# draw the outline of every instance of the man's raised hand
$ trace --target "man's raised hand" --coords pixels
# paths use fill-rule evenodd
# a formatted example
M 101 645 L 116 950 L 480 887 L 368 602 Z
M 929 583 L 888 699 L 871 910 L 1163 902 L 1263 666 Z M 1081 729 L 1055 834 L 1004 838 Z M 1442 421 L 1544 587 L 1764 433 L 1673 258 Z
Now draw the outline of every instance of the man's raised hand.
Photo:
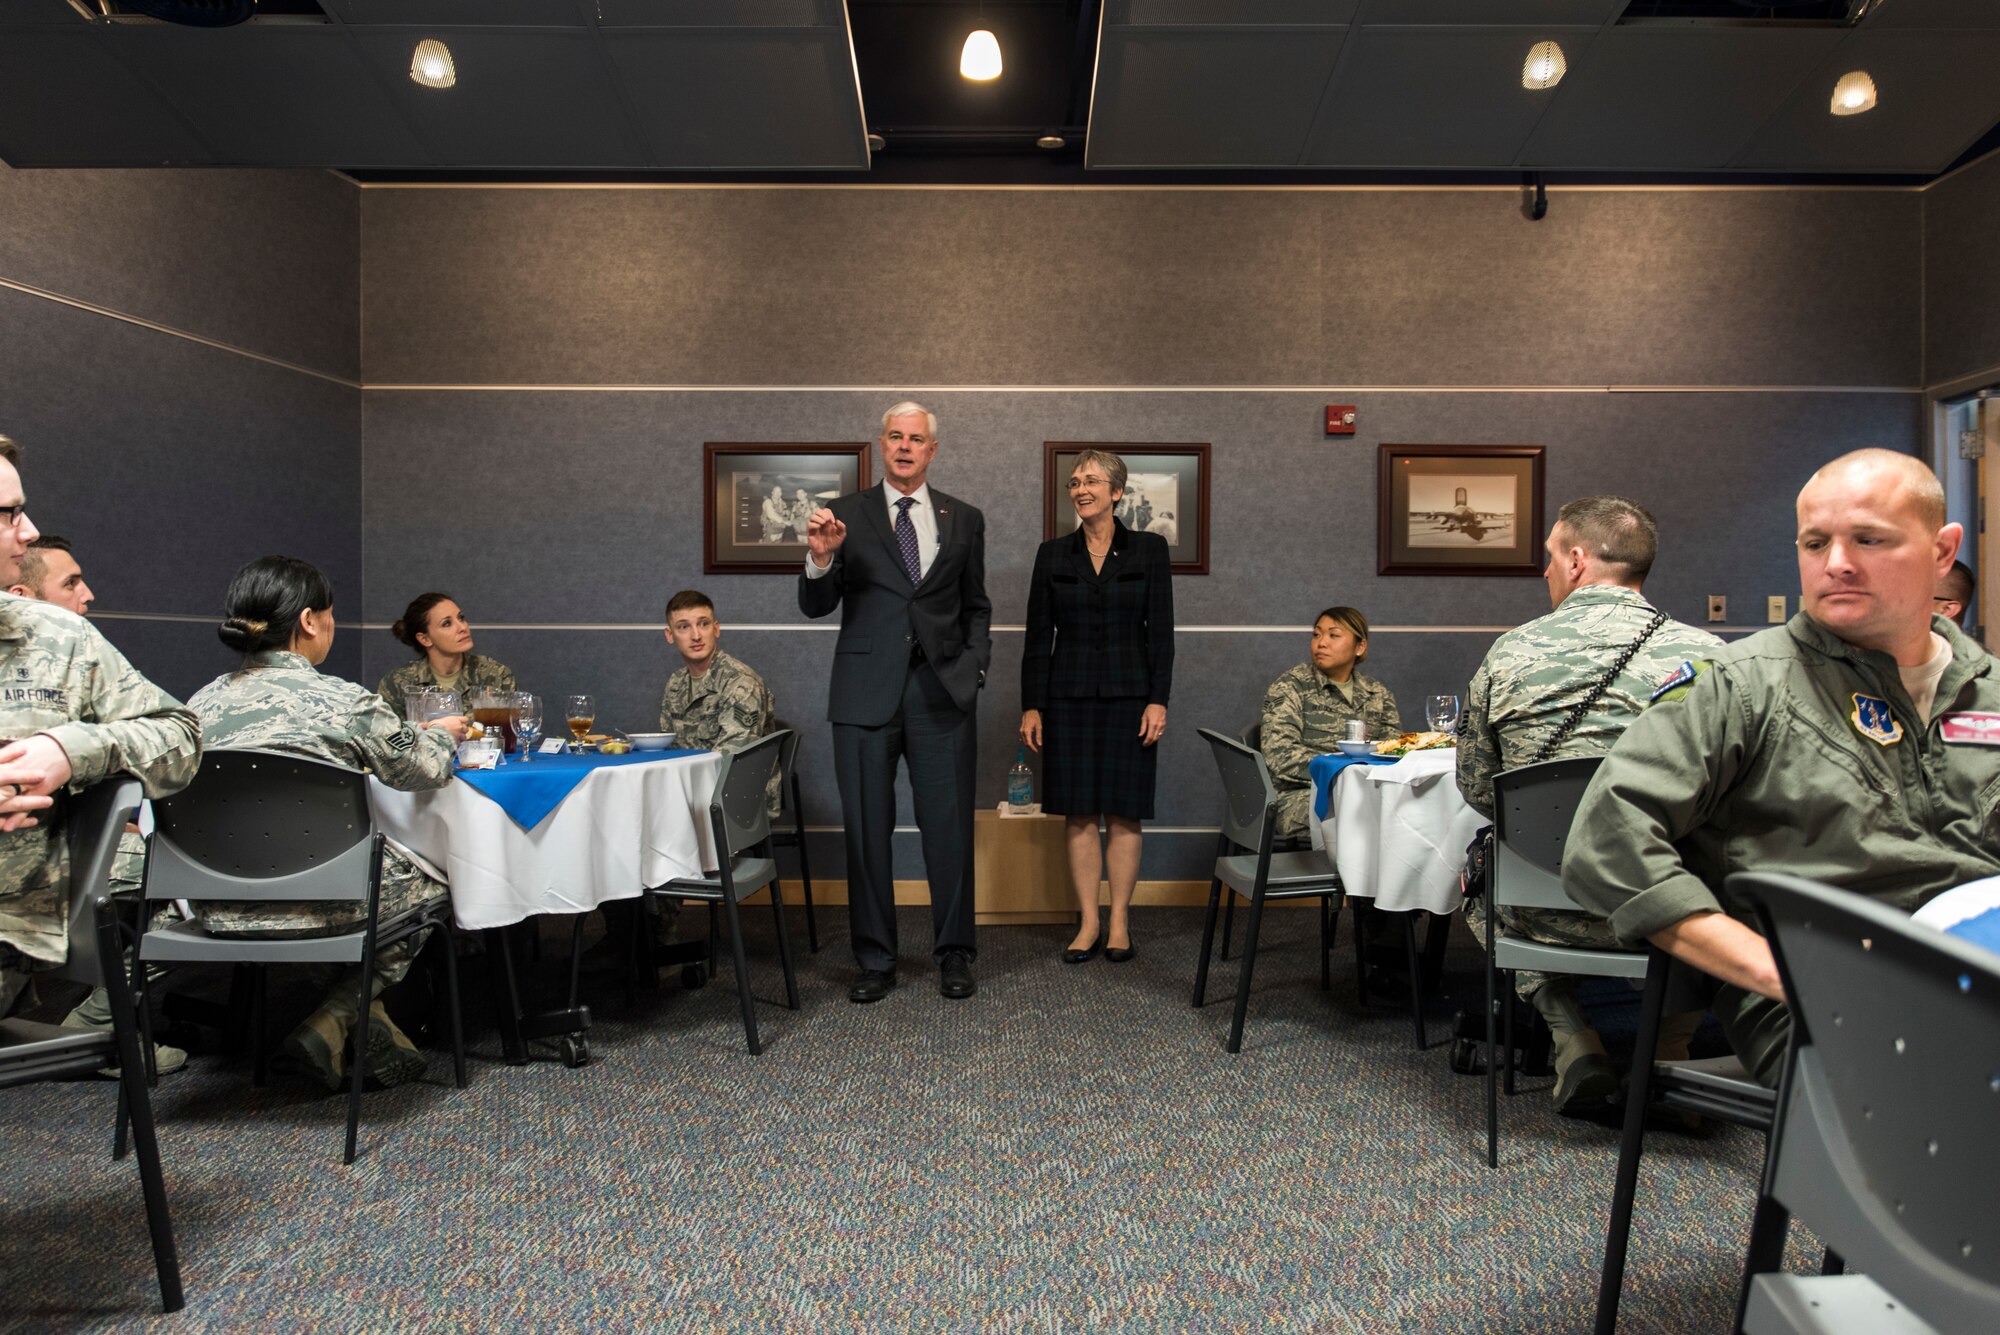
M 830 565 L 833 553 L 843 544 L 846 534 L 846 525 L 836 517 L 830 509 L 823 507 L 814 511 L 808 521 L 807 538 L 810 558 L 815 566 L 824 568 Z

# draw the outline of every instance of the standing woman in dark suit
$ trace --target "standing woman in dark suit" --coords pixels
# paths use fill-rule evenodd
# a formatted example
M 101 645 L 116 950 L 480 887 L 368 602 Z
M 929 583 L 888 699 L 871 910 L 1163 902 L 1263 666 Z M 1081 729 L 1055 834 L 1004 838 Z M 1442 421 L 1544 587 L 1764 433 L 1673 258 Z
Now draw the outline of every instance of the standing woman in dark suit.
M 1089 449 L 1078 456 L 1066 486 L 1081 525 L 1074 533 L 1041 544 L 1031 577 L 1022 676 L 1022 741 L 1043 754 L 1044 810 L 1065 816 L 1069 869 L 1081 916 L 1078 934 L 1064 953 L 1065 962 L 1082 963 L 1102 950 L 1115 963 L 1133 958 L 1128 914 L 1141 864 L 1141 821 L 1152 818 L 1158 740 L 1165 731 L 1174 649 L 1169 547 L 1161 536 L 1130 530 L 1113 515 L 1127 483 L 1127 466 L 1116 454 Z M 1101 867 L 1110 886 L 1110 922 L 1101 925 L 1097 892 Z M 1099 847 L 1100 816 L 1109 832 L 1105 847 Z

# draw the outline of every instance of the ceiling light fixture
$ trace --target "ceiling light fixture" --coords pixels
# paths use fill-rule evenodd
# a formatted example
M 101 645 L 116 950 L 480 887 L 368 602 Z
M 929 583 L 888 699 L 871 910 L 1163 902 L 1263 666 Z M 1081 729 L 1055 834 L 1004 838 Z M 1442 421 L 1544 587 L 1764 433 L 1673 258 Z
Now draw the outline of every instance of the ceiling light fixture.
M 866 142 L 870 152 L 882 152 L 886 147 L 886 138 L 879 133 L 871 132 L 866 135 Z
M 1857 70 L 1843 75 L 1836 83 L 1831 100 L 1830 113 L 1837 116 L 1856 115 L 1873 108 L 1877 102 L 1877 90 L 1871 77 L 1864 71 Z
M 966 80 L 987 81 L 997 78 L 1002 73 L 1002 56 L 995 36 L 990 30 L 980 29 L 969 34 L 964 43 L 961 56 L 960 73 Z
M 1565 75 L 1567 67 L 1565 56 L 1559 44 L 1554 41 L 1542 41 L 1532 46 L 1524 63 L 1522 74 L 1522 87 L 1531 90 L 1543 90 L 1555 87 Z
M 410 68 L 410 79 L 423 86 L 440 89 L 453 87 L 456 82 L 455 66 L 450 52 L 443 42 L 433 39 L 425 39 L 415 47 Z
M 1067 141 L 1064 136 L 1053 134 L 1047 134 L 1037 138 L 1036 143 L 1037 147 L 1046 151 L 1055 151 L 1066 147 Z

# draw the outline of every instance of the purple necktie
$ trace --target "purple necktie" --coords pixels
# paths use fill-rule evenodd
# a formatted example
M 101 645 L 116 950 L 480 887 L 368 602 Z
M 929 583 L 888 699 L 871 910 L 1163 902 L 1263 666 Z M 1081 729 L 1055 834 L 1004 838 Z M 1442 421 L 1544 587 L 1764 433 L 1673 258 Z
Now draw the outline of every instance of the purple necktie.
M 906 572 L 913 586 L 920 584 L 922 577 L 922 568 L 917 537 L 909 513 L 916 500 L 912 497 L 905 497 L 897 500 L 898 512 L 894 527 L 894 532 Z

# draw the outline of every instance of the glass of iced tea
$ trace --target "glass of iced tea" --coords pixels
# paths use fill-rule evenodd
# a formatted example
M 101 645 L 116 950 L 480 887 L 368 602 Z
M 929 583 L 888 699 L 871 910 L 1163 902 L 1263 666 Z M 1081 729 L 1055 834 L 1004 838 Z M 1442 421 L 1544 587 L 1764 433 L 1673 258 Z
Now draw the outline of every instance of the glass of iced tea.
M 565 719 L 573 738 L 572 748 L 580 751 L 583 738 L 589 734 L 596 717 L 596 705 L 593 697 L 589 695 L 573 695 L 567 698 L 565 710 Z
M 482 688 L 472 694 L 471 716 L 485 732 L 494 733 L 499 737 L 503 756 L 515 752 L 517 745 L 515 703 L 514 693 Z

